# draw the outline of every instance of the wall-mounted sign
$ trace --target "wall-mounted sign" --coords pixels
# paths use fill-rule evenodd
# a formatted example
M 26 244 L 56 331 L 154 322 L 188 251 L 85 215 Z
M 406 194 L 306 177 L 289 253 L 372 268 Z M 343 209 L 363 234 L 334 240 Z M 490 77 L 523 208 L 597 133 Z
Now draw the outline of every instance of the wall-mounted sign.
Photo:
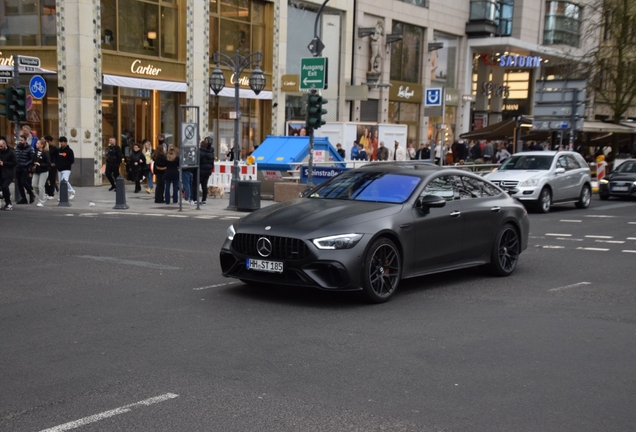
M 158 76 L 163 69 L 155 67 L 151 64 L 143 65 L 141 60 L 137 59 L 132 62 L 130 70 L 133 74 L 153 76 Z
M 389 101 L 395 101 L 404 102 L 421 103 L 422 99 L 422 86 L 418 84 L 401 82 L 391 81 L 392 86 L 390 87 L 389 94 Z
M 541 62 L 542 60 L 540 56 L 533 56 L 507 55 L 495 56 L 488 54 L 481 54 L 480 57 L 484 64 L 488 66 L 510 67 L 527 68 L 537 68 L 541 66 Z
M 290 74 L 288 75 L 283 75 L 281 81 L 281 88 L 283 92 L 299 92 L 299 74 Z
M 462 101 L 467 102 L 475 102 L 476 100 L 476 96 L 471 94 L 472 95 L 462 95 Z
M 38 99 L 43 99 L 46 94 L 47 87 L 46 82 L 40 75 L 35 75 L 30 79 L 29 89 L 33 98 Z
M 500 98 L 503 97 L 508 97 L 509 91 L 509 86 L 505 86 L 500 84 L 493 83 L 492 81 L 482 83 L 482 95 L 496 97 Z

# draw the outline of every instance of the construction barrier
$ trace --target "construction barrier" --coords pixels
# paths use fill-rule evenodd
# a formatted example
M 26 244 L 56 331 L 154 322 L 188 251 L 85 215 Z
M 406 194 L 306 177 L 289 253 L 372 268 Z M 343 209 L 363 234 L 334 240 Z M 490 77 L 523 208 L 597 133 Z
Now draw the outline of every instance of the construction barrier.
M 233 162 L 215 162 L 214 170 L 208 182 L 208 186 L 219 186 L 223 185 L 225 194 L 230 192 L 232 173 L 234 164 Z M 257 164 L 249 165 L 241 161 L 239 164 L 239 180 L 257 180 Z

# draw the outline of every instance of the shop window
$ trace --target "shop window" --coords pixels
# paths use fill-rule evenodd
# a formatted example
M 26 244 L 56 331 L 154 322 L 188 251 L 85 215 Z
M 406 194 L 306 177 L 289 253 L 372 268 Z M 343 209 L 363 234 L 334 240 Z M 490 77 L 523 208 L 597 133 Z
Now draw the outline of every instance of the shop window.
M 430 53 L 431 73 L 431 80 L 448 88 L 455 88 L 456 84 L 457 52 L 457 48 L 458 38 L 454 36 L 435 31 L 433 40 L 444 43 L 444 47 Z
M 544 31 L 544 45 L 553 45 L 558 44 L 578 47 L 580 42 L 581 21 L 582 9 L 580 6 L 566 1 L 546 1 L 546 11 Z
M 390 79 L 393 81 L 400 81 L 416 83 L 420 83 L 421 57 L 423 34 L 423 28 L 395 21 L 394 20 L 391 34 L 401 34 L 404 39 L 391 45 L 392 54 L 391 55 L 391 62 Z
M 52 46 L 56 45 L 56 24 L 55 20 L 56 10 L 55 0 L 0 0 L 0 46 Z
M 514 4 L 514 0 L 471 0 L 469 18 L 470 22 L 486 22 L 495 24 L 497 31 L 496 36 L 510 36 L 512 32 L 512 27 Z
M 250 0 L 220 0 L 220 14 L 222 18 L 228 18 L 246 21 L 249 22 L 250 20 Z
M 420 106 L 419 104 L 400 102 L 389 102 L 389 123 L 398 124 L 403 124 L 407 125 L 407 138 L 409 143 L 415 143 L 419 141 L 419 120 Z
M 248 55 L 251 53 L 250 40 L 251 42 L 250 25 L 248 24 L 227 20 L 221 20 L 221 52 L 233 58 L 234 58 L 237 49 L 242 56 Z
M 417 6 L 421 7 L 428 8 L 428 0 L 400 0 L 400 1 Z
M 158 45 L 157 36 L 159 28 L 159 8 L 157 4 L 144 3 L 133 0 L 119 1 L 119 50 L 124 52 L 148 55 L 158 55 Z

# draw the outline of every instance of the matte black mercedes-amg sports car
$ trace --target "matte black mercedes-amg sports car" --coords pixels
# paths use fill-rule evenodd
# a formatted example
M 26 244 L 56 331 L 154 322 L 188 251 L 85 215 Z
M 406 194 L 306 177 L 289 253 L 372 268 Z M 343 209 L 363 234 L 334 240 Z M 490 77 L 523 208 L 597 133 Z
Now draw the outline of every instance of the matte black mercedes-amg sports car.
M 508 276 L 515 270 L 521 252 L 527 248 L 529 225 L 527 213 L 523 206 L 498 187 L 476 175 L 459 169 L 441 168 L 424 163 L 399 162 L 370 164 L 341 174 L 310 190 L 304 197 L 277 204 L 255 211 L 228 229 L 228 236 L 221 249 L 220 260 L 223 274 L 250 284 L 278 284 L 314 287 L 327 290 L 362 290 L 372 302 L 385 302 L 395 292 L 401 279 L 483 264 L 493 275 Z

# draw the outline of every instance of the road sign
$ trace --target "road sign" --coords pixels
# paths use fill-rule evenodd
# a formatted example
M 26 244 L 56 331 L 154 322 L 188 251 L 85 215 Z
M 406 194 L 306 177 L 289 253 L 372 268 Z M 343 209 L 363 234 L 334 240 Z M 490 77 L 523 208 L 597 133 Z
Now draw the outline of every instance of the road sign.
M 33 98 L 38 99 L 42 99 L 46 94 L 47 88 L 45 80 L 39 75 L 36 75 L 31 78 L 29 86 L 30 91 Z
M 7 78 L 0 78 L 0 84 L 7 84 L 9 83 L 9 79 Z
M 40 67 L 40 59 L 36 57 L 25 56 L 19 55 L 18 62 L 20 66 L 35 67 Z
M 185 123 L 181 123 L 181 167 L 197 167 L 198 165 L 198 123 Z
M 7 70 L 0 70 L 0 77 L 3 78 L 12 78 L 13 76 L 13 71 Z
M 325 84 L 327 72 L 327 59 L 320 57 L 314 57 L 310 58 L 301 58 L 300 90 L 308 90 L 312 88 L 318 89 L 322 89 L 326 88 Z
M 425 90 L 425 107 L 442 106 L 442 88 L 430 88 Z
M 308 48 L 309 50 L 313 55 L 318 56 L 324 50 L 325 46 L 320 39 L 320 38 L 316 37 L 309 43 Z

